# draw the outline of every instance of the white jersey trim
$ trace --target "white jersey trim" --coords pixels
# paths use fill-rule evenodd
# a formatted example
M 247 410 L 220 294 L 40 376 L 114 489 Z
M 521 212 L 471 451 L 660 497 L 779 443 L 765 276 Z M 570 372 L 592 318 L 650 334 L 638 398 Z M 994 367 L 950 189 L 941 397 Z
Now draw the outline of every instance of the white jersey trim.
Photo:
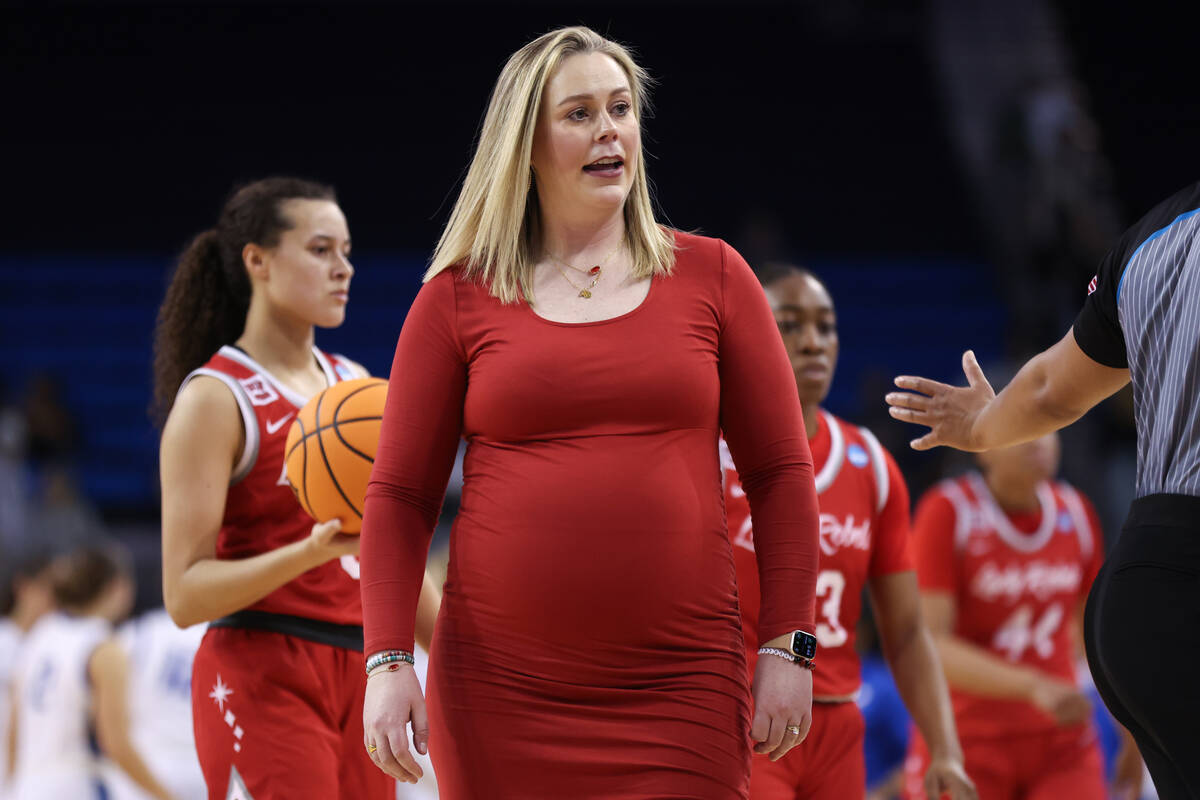
M 1023 552 L 1034 552 L 1041 549 L 1052 537 L 1057 521 L 1058 506 L 1050 482 L 1043 482 L 1035 489 L 1042 516 L 1038 530 L 1031 534 L 1023 534 L 1014 528 L 1007 516 L 997 503 L 979 474 L 973 472 L 968 479 L 986 517 L 1001 538 L 1014 549 Z
M 372 377 L 366 367 L 358 364 L 344 355 L 339 353 L 333 353 L 328 356 L 332 362 L 338 362 L 344 364 L 352 373 L 356 373 L 358 378 L 367 378 Z M 333 369 L 336 374 L 336 363 L 333 363 Z
M 826 424 L 830 434 L 830 452 L 825 464 L 815 478 L 816 490 L 819 495 L 827 490 L 834 482 L 844 462 L 845 454 L 845 442 L 840 426 L 835 418 L 823 409 L 819 409 L 819 413 Z
M 231 390 L 241 413 L 245 442 L 241 453 L 231 475 L 230 485 L 234 485 L 246 477 L 254 467 L 259 451 L 261 435 L 257 418 L 249 398 L 240 383 L 230 375 L 210 368 L 201 367 L 188 374 L 180 386 L 180 392 L 195 376 L 202 375 L 218 379 Z
M 876 514 L 881 513 L 888 501 L 890 489 L 890 481 L 886 458 L 882 446 L 872 432 L 864 427 L 859 427 L 858 431 L 865 441 L 870 452 L 876 487 Z
M 1094 553 L 1096 537 L 1096 533 L 1093 529 L 1078 492 L 1074 488 L 1060 483 L 1060 491 L 1074 524 L 1084 558 L 1090 559 Z
M 940 488 L 943 494 L 951 503 L 955 511 L 955 528 L 954 537 L 956 549 L 960 550 L 965 546 L 967 537 L 970 531 L 970 526 L 973 508 L 972 503 L 955 481 L 944 481 Z
M 314 354 L 325 375 L 326 379 L 330 386 L 338 382 L 338 377 L 333 365 L 325 354 L 314 348 Z
M 306 405 L 308 399 L 304 397 L 294 390 L 286 386 L 250 356 L 234 347 L 226 345 L 221 347 L 218 353 L 222 356 L 230 359 L 261 375 L 272 384 L 278 393 L 299 409 Z M 337 382 L 336 374 L 324 355 L 314 345 L 313 350 L 314 356 L 320 366 L 329 386 Z

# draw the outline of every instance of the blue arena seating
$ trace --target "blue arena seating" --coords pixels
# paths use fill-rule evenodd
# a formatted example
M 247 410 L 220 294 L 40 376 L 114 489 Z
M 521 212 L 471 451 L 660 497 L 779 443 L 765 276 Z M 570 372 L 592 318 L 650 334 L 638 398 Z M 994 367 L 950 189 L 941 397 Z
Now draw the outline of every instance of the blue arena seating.
M 77 472 L 86 495 L 103 510 L 152 514 L 157 505 L 157 434 L 149 419 L 152 337 L 157 305 L 161 301 L 171 263 L 170 256 L 6 255 L 0 262 L 0 365 L 11 403 L 34 375 L 49 373 L 63 381 L 68 406 L 79 420 L 82 438 Z M 830 288 L 838 308 L 842 352 L 830 408 L 852 418 L 870 402 L 882 403 L 881 397 L 858 398 L 866 376 L 913 372 L 958 382 L 960 348 L 974 347 L 984 362 L 1000 354 L 1005 312 L 994 290 L 994 273 L 983 265 L 952 259 L 895 259 L 872 257 L 827 259 L 809 262 Z M 375 374 L 387 375 L 397 335 L 425 268 L 423 254 L 358 254 L 348 322 L 339 330 L 318 332 L 318 345 L 363 362 Z

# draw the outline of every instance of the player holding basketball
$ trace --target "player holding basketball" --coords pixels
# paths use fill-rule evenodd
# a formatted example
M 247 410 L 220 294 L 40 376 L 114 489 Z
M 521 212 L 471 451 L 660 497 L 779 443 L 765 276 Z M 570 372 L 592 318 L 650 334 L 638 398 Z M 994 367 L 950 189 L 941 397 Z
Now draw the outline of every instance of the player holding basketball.
M 820 516 L 820 570 L 817 581 L 817 636 L 822 657 L 813 677 L 813 726 L 809 737 L 781 759 L 753 758 L 750 800 L 851 800 L 865 797 L 864 722 L 855 700 L 860 683 L 860 666 L 854 643 L 863 587 L 868 586 L 886 654 L 906 704 L 935 745 L 936 757 L 922 776 L 932 798 L 947 791 L 954 800 L 976 797 L 970 781 L 964 773 L 949 698 L 933 646 L 920 616 L 917 584 L 908 550 L 909 502 L 908 489 L 894 461 L 867 429 L 845 423 L 820 407 L 830 389 L 839 349 L 833 302 L 825 286 L 808 271 L 789 266 L 774 266 L 764 280 L 766 293 L 792 364 L 814 461 Z M 760 599 L 750 508 L 731 458 L 722 441 L 728 523 L 738 575 L 739 597 L 750 670 L 758 660 L 756 638 Z
M 164 600 L 170 615 L 181 627 L 212 620 L 193 662 L 192 697 L 196 745 L 210 798 L 362 798 L 380 800 L 393 797 L 394 783 L 375 768 L 362 749 L 362 616 L 358 582 L 358 537 L 339 534 L 339 520 L 315 524 L 303 513 L 284 477 L 284 445 L 290 422 L 310 397 L 337 381 L 366 375 L 359 365 L 314 347 L 314 326 L 336 327 L 344 320 L 352 271 L 347 223 L 331 188 L 296 179 L 270 178 L 241 187 L 225 204 L 216 227 L 200 234 L 184 252 L 160 310 L 155 347 L 155 401 L 166 416 L 161 445 Z M 418 638 L 428 647 L 439 598 L 427 579 L 418 616 Z
M 1101 755 L 1091 722 L 1092 706 L 1075 681 L 1076 663 L 1082 651 L 1076 636 L 1087 592 L 1103 560 L 1104 548 L 1098 518 L 1088 499 L 1067 484 L 1053 481 L 1060 458 L 1056 433 L 1021 445 L 979 454 L 980 472 L 945 481 L 928 492 L 919 503 L 914 528 L 915 551 L 925 616 L 935 636 L 951 690 L 968 773 L 977 784 L 981 800 L 1102 800 L 1107 796 Z M 905 796 L 919 797 L 919 773 L 929 757 L 925 743 L 915 736 L 906 763 Z

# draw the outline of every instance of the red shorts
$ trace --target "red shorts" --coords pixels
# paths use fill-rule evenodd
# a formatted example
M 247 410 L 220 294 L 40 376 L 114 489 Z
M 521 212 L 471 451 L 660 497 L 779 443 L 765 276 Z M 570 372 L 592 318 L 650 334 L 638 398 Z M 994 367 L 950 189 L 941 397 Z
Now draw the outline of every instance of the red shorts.
M 856 800 L 865 797 L 866 778 L 863 744 L 865 724 L 857 704 L 853 702 L 833 703 L 814 702 L 812 709 L 812 726 L 806 739 L 778 761 L 772 762 L 767 756 L 755 754 L 752 761 L 750 800 Z
M 981 800 L 1106 800 L 1107 792 L 1102 758 L 1094 728 L 1090 724 L 1015 737 L 980 739 L 962 739 L 966 772 L 976 785 Z M 924 800 L 924 777 L 929 764 L 929 753 L 921 737 L 914 730 L 904 768 L 904 783 L 902 795 L 907 800 Z
M 295 800 L 299 798 L 393 800 L 395 782 L 376 767 L 365 752 L 362 719 L 365 682 L 362 653 L 278 633 L 234 628 L 211 628 L 205 635 L 194 660 L 192 680 L 193 723 L 197 751 L 210 799 Z

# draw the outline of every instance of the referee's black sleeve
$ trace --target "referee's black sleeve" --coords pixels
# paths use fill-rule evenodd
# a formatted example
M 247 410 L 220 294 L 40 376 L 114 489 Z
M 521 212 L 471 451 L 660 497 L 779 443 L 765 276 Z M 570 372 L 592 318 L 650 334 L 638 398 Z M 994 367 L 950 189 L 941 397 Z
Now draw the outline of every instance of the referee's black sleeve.
M 1117 302 L 1120 279 L 1129 255 L 1125 251 L 1125 236 L 1122 241 L 1104 257 L 1095 276 L 1089 284 L 1087 298 L 1073 325 L 1074 337 L 1081 350 L 1093 360 L 1103 365 L 1116 368 L 1128 368 L 1125 338 L 1119 323 Z
M 1074 336 L 1082 351 L 1096 362 L 1115 368 L 1129 368 L 1126 343 L 1127 333 L 1137 340 L 1140 331 L 1124 331 L 1121 326 L 1118 310 L 1124 274 L 1141 249 L 1151 243 L 1174 223 L 1196 212 L 1200 204 L 1200 180 L 1185 187 L 1157 205 L 1126 231 L 1101 262 L 1097 273 L 1088 287 L 1089 294 L 1074 324 Z

